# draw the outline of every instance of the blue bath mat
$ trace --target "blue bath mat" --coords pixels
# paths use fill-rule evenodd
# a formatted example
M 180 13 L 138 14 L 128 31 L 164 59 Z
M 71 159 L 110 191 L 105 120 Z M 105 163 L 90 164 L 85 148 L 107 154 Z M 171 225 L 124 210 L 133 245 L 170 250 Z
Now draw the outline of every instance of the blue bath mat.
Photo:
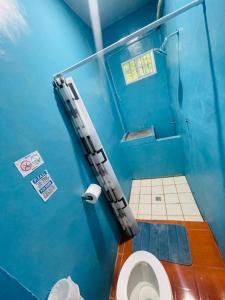
M 171 224 L 164 224 L 143 222 L 139 222 L 140 233 L 134 237 L 133 242 L 133 252 L 136 251 L 143 250 L 148 251 L 155 255 L 159 260 L 163 260 L 174 263 L 186 265 L 192 265 L 192 259 L 189 244 L 185 227 L 183 225 Z

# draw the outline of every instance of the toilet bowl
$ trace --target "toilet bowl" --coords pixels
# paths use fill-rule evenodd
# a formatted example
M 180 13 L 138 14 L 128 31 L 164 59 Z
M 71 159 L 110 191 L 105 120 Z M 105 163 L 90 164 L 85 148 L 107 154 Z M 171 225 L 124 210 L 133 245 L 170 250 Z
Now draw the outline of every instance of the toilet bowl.
M 154 255 L 149 252 L 145 251 L 137 251 L 132 254 L 126 261 L 123 266 L 120 272 L 117 285 L 116 296 L 116 300 L 172 300 L 173 298 L 172 291 L 169 279 L 165 270 L 160 262 Z

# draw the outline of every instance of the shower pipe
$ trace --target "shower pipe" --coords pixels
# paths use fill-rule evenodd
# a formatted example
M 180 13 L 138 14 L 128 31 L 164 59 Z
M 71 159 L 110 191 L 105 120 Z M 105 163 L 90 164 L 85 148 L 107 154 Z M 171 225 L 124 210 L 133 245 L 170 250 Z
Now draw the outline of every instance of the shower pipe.
M 69 67 L 65 69 L 54 75 L 54 78 L 60 77 L 65 74 L 72 71 L 85 64 L 97 58 L 102 56 L 107 53 L 123 45 L 129 41 L 137 37 L 138 36 L 158 27 L 159 26 L 165 23 L 169 20 L 185 12 L 190 9 L 203 3 L 205 1 L 203 0 L 195 0 L 180 8 L 173 12 L 172 12 L 149 24 L 129 35 L 123 38 L 103 49 L 93 54 L 88 57 Z
M 157 11 L 156 18 L 159 19 L 160 19 L 161 15 L 161 11 L 163 3 L 164 0 L 158 0 Z
M 153 51 L 157 53 L 164 54 L 162 55 L 167 55 L 167 53 L 165 49 L 166 46 L 168 42 L 169 38 L 170 38 L 175 35 L 178 34 L 179 34 L 179 30 L 178 29 L 174 32 L 173 32 L 165 37 L 163 42 L 161 46 L 159 47 L 161 48 L 153 48 Z

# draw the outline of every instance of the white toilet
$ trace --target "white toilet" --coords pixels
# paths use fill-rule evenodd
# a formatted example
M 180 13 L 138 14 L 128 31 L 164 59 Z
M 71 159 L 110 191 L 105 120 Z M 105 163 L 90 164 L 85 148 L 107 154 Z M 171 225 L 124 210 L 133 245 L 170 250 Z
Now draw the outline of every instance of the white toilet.
M 70 276 L 66 278 L 64 278 L 62 279 L 57 282 L 56 283 L 53 287 L 49 295 L 48 300 L 85 300 L 81 297 L 79 288 L 77 284 L 73 282 L 73 281 Z
M 117 285 L 116 296 L 116 300 L 172 300 L 173 298 L 172 291 L 169 279 L 165 270 L 161 263 L 154 255 L 149 252 L 145 251 L 137 251 L 132 254 L 126 261 L 123 266 L 120 272 Z

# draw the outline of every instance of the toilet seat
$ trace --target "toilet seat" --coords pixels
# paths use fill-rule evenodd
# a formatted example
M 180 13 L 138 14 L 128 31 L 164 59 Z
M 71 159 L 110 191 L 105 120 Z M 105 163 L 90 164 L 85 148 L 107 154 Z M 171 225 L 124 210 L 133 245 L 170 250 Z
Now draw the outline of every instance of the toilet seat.
M 173 299 L 171 286 L 169 279 L 165 270 L 161 263 L 154 255 L 149 252 L 145 251 L 136 251 L 127 259 L 122 268 L 120 272 L 117 285 L 116 296 L 116 300 L 132 300 L 136 298 L 139 292 L 137 300 L 148 299 L 169 300 Z M 150 272 L 156 281 L 155 287 L 150 281 L 144 281 L 140 279 L 139 283 L 136 279 L 136 284 L 133 288 L 132 292 L 128 296 L 128 284 L 131 285 L 130 280 L 134 281 L 130 276 L 136 277 L 139 275 L 135 273 L 138 265 L 140 270 L 142 267 L 141 265 L 142 263 L 145 269 L 140 273 L 146 273 L 147 268 L 150 275 Z M 152 298 L 145 297 L 145 295 L 150 295 L 150 293 Z M 140 299 L 141 293 L 144 296 Z M 155 292 L 158 295 L 154 295 Z M 133 270 L 133 275 L 131 274 Z

